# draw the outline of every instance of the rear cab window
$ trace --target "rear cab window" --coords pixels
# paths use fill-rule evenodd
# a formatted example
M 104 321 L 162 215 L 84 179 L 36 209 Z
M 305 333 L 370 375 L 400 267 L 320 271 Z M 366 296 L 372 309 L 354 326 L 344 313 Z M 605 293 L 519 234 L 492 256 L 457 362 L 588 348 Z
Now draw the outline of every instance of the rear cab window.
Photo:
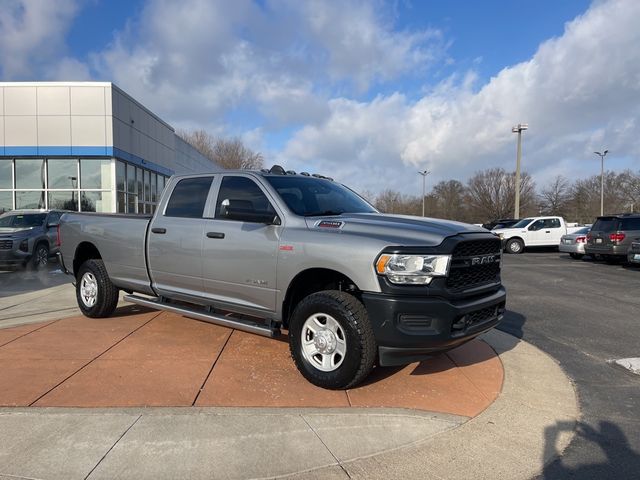
M 203 218 L 204 210 L 212 183 L 213 177 L 196 177 L 179 180 L 172 192 L 165 209 L 164 216 L 169 217 L 192 218 Z

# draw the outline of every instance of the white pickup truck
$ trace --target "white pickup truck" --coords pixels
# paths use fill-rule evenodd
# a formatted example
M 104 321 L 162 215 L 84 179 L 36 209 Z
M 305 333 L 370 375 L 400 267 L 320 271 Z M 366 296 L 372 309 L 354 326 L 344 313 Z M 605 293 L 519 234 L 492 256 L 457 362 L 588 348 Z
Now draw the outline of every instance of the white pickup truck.
M 554 216 L 542 216 L 525 218 L 509 228 L 491 230 L 503 240 L 503 244 L 506 252 L 514 254 L 522 253 L 526 247 L 535 246 L 558 246 L 562 236 L 580 228 L 581 227 L 567 227 L 566 223 L 562 217 Z

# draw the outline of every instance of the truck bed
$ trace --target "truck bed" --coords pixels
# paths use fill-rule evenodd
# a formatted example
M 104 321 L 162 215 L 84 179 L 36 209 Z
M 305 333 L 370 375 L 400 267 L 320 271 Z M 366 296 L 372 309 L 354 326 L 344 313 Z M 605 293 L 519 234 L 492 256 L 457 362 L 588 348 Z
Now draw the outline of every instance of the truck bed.
M 60 224 L 60 231 L 62 243 L 61 249 L 62 256 L 67 262 L 75 257 L 79 248 L 85 248 L 92 244 L 100 253 L 107 269 L 110 278 L 115 285 L 125 290 L 129 289 L 148 294 L 152 294 L 146 262 L 145 246 L 148 227 L 152 216 L 143 215 L 108 214 L 100 213 L 65 213 L 62 218 Z M 71 270 L 74 265 L 66 265 L 67 269 Z

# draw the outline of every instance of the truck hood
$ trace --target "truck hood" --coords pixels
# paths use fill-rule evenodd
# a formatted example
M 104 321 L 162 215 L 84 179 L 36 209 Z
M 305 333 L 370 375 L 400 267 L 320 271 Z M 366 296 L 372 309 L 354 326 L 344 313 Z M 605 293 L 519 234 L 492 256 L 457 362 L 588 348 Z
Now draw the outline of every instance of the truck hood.
M 502 234 L 505 236 L 513 235 L 514 234 L 519 233 L 524 230 L 526 230 L 526 226 L 525 228 L 506 228 L 490 230 L 492 231 L 490 232 L 498 235 Z
M 489 233 L 486 229 L 469 224 L 434 218 L 374 213 L 348 213 L 340 215 L 321 217 L 307 217 L 306 221 L 309 228 L 324 231 L 345 234 L 360 235 L 377 238 L 389 245 L 408 246 L 436 246 L 442 243 L 444 238 L 460 234 L 473 233 Z
M 18 228 L 4 227 L 0 227 L 0 236 L 21 236 L 25 234 L 27 234 L 36 227 L 30 227 L 26 228 L 22 227 Z

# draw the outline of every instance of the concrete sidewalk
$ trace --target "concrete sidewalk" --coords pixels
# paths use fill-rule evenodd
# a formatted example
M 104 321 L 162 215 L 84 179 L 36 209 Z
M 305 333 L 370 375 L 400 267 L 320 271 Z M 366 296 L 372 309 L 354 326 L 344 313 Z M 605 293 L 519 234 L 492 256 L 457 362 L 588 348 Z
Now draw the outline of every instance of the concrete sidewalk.
M 573 436 L 572 427 L 579 414 L 573 387 L 555 361 L 531 345 L 498 331 L 493 331 L 483 337 L 500 355 L 505 371 L 503 390 L 497 400 L 482 413 L 472 419 L 410 410 L 356 409 L 156 408 L 134 409 L 87 409 L 5 408 L 0 411 L 0 478 L 80 479 L 89 478 L 165 479 L 257 478 L 291 476 L 295 478 L 380 478 L 453 479 L 482 478 L 528 479 L 541 471 L 545 463 L 561 453 Z

